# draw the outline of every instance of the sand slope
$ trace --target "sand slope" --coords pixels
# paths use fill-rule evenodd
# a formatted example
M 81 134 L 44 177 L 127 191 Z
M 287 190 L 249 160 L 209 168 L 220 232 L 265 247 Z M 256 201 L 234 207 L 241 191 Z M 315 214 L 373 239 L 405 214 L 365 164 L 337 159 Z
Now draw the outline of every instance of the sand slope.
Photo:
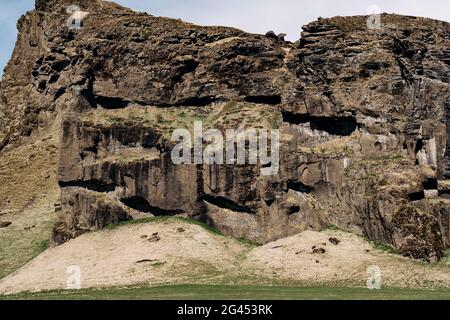
M 212 233 L 199 226 L 174 219 L 168 221 L 126 225 L 110 230 L 89 233 L 55 248 L 51 248 L 26 265 L 21 269 L 0 281 L 0 293 L 15 293 L 23 291 L 36 291 L 67 288 L 67 281 L 70 276 L 68 267 L 75 265 L 80 267 L 82 288 L 183 283 L 234 284 L 255 284 L 332 285 L 365 286 L 368 277 L 367 266 L 378 265 L 383 273 L 382 278 L 384 286 L 407 287 L 450 287 L 450 267 L 444 264 L 430 265 L 415 262 L 376 250 L 371 245 L 355 235 L 338 231 L 314 232 L 310 231 L 258 247 L 245 244 L 238 241 Z M 325 253 L 311 253 L 314 246 L 325 249 Z M 329 240 L 332 236 L 342 241 L 337 245 L 332 244 Z

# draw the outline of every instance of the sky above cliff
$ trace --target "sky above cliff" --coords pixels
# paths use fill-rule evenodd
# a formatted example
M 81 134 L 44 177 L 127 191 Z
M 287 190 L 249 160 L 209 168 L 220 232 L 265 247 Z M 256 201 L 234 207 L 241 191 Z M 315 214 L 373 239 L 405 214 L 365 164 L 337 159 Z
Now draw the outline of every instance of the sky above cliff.
M 287 33 L 287 40 L 297 40 L 301 30 L 301 26 L 311 21 L 316 20 L 318 16 L 327 17 L 339 15 L 363 15 L 371 12 L 375 6 L 383 12 L 427 17 L 441 20 L 450 21 L 450 0 L 395 0 L 317 0 L 313 1 L 289 0 L 229 0 L 225 1 L 215 0 L 116 0 L 115 2 L 139 11 L 146 11 L 153 15 L 173 17 L 204 25 L 221 25 L 237 27 L 246 31 L 257 33 L 264 33 L 270 30 L 280 33 Z M 3 69 L 10 57 L 15 43 L 17 33 L 16 22 L 20 16 L 34 7 L 34 0 L 0 0 L 0 74 L 3 74 Z M 74 5 L 78 1 L 74 0 Z

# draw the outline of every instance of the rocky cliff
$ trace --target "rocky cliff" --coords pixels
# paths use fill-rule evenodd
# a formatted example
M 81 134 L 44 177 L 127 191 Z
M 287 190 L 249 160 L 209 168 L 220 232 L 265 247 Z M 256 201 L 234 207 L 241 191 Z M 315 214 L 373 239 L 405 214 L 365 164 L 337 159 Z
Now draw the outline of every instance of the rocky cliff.
M 79 1 L 79 6 L 86 14 L 79 30 L 67 27 L 69 0 L 36 1 L 35 10 L 29 12 L 18 21 L 19 34 L 15 51 L 6 69 L 1 85 L 0 149 L 14 147 L 37 130 L 56 121 L 61 121 L 59 176 L 63 214 L 54 231 L 53 242 L 61 243 L 86 231 L 101 228 L 109 224 L 148 215 L 182 215 L 205 221 L 226 234 L 261 242 L 268 242 L 309 229 L 319 230 L 332 225 L 393 246 L 406 256 L 429 261 L 439 260 L 450 245 L 450 29 L 449 23 L 419 18 L 383 14 L 381 29 L 369 30 L 366 23 L 367 17 L 339 17 L 319 20 L 305 25 L 299 42 L 291 43 L 270 34 L 257 35 L 230 28 L 196 26 L 179 20 L 155 17 L 101 1 Z M 201 120 L 206 127 L 222 130 L 253 127 L 280 129 L 280 169 L 277 175 L 262 176 L 261 165 L 175 165 L 170 157 L 174 144 L 170 139 L 171 132 L 178 128 L 192 128 L 194 120 Z

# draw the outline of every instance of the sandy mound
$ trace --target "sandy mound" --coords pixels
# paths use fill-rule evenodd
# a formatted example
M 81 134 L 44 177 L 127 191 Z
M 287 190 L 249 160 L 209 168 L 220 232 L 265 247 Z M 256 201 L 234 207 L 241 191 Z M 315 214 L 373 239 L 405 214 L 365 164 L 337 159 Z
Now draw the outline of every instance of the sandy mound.
M 346 285 L 365 286 L 369 275 L 368 270 L 369 266 L 377 266 L 381 271 L 382 284 L 391 287 L 420 287 L 429 285 L 433 287 L 448 287 L 450 283 L 450 268 L 444 264 L 438 265 L 432 265 L 411 261 L 405 258 L 378 250 L 365 240 L 353 234 L 339 231 L 333 231 L 317 232 L 307 231 L 301 234 L 274 242 L 255 249 L 250 252 L 246 265 L 261 267 L 260 272 L 272 273 L 283 278 L 293 279 L 308 284 L 315 284 L 334 283 L 338 285 Z M 335 239 L 339 240 L 337 245 Z
M 51 235 L 51 231 L 56 219 L 55 204 L 59 203 L 59 196 L 60 192 L 56 177 L 56 171 L 58 155 L 57 142 L 57 131 L 46 130 L 39 138 L 29 138 L 28 142 L 12 150 L 4 151 L 0 154 L 0 221 L 7 221 L 13 223 L 5 228 L 0 228 L 0 279 L 16 270 L 47 248 L 48 240 Z
M 0 282 L 0 292 L 11 292 L 44 290 L 66 288 L 71 266 L 79 266 L 81 273 L 81 284 L 83 288 L 111 286 L 123 286 L 143 283 L 156 284 L 180 281 L 194 272 L 202 273 L 206 266 L 214 270 L 231 270 L 237 265 L 236 260 L 243 249 L 239 243 L 211 233 L 196 225 L 177 222 L 168 222 L 124 226 L 120 228 L 87 234 L 54 248 L 49 249 L 17 272 L 9 276 Z
M 209 232 L 202 227 L 175 219 L 161 222 L 152 222 L 144 224 L 130 224 L 113 229 L 86 234 L 55 248 L 51 248 L 13 274 L 0 281 L 0 293 L 14 293 L 24 291 L 35 291 L 67 288 L 68 266 L 78 266 L 81 273 L 81 288 L 119 286 L 172 284 L 176 283 L 241 284 L 265 284 L 365 286 L 368 278 L 367 267 L 371 265 L 379 266 L 382 271 L 382 281 L 384 286 L 405 287 L 450 287 L 450 268 L 446 264 L 430 265 L 415 262 L 377 250 L 361 238 L 351 234 L 337 231 L 326 231 L 321 233 L 309 231 L 259 247 L 252 246 Z

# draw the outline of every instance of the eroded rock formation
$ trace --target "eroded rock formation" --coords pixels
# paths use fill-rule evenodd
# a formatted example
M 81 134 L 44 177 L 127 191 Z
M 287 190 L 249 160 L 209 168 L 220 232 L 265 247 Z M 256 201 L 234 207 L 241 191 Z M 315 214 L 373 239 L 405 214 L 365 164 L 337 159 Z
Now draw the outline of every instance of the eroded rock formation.
M 450 51 L 450 27 L 448 23 L 419 18 L 383 14 L 381 30 L 368 30 L 365 17 L 339 17 L 319 20 L 304 26 L 301 38 L 297 43 L 284 42 L 282 38 L 251 34 L 233 28 L 196 26 L 179 20 L 155 17 L 101 1 L 80 1 L 80 8 L 89 14 L 82 20 L 82 28 L 71 30 L 66 26 L 68 1 L 37 1 L 35 9 L 18 21 L 19 35 L 16 47 L 1 84 L 0 148 L 12 147 L 37 129 L 62 118 L 59 175 L 63 213 L 54 233 L 54 242 L 61 243 L 83 232 L 144 215 L 184 215 L 203 220 L 228 235 L 264 242 L 281 238 L 308 229 L 320 230 L 331 224 L 393 246 L 406 256 L 431 261 L 439 260 L 450 245 Z M 174 165 L 169 157 L 175 142 L 170 142 L 170 132 L 177 128 L 192 128 L 194 119 L 202 119 L 209 127 L 218 129 L 256 127 L 279 128 L 281 132 L 281 168 L 276 176 L 262 176 L 259 165 Z

